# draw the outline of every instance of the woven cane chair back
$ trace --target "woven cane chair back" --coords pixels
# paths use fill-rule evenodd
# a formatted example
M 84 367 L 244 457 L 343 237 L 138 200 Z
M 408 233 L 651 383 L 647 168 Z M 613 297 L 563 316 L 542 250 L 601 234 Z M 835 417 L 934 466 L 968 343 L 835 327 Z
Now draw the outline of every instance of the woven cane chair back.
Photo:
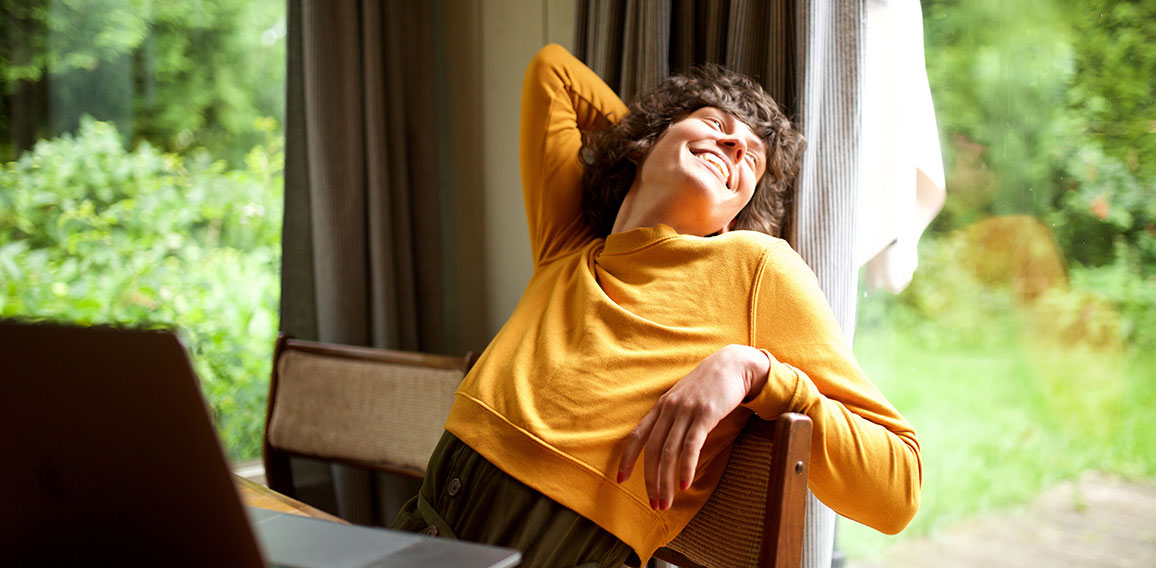
M 290 495 L 294 493 L 288 457 L 305 457 L 420 478 L 441 435 L 454 398 L 453 393 L 472 363 L 473 356 L 453 357 L 320 343 L 281 337 L 276 350 L 268 406 L 265 445 L 266 474 L 271 488 Z
M 799 414 L 787 413 L 770 423 L 754 417 L 735 443 L 725 472 L 710 499 L 682 532 L 670 543 L 655 554 L 658 559 L 686 568 L 797 567 L 801 562 L 811 430 L 811 419 Z

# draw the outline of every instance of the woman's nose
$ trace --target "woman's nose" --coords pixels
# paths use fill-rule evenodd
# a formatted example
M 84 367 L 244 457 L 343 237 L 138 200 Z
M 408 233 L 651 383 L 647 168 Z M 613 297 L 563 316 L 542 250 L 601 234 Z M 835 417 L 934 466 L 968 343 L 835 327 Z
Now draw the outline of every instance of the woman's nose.
M 735 164 L 741 163 L 747 151 L 746 143 L 741 138 L 732 136 L 728 136 L 721 139 L 720 142 L 732 155 Z

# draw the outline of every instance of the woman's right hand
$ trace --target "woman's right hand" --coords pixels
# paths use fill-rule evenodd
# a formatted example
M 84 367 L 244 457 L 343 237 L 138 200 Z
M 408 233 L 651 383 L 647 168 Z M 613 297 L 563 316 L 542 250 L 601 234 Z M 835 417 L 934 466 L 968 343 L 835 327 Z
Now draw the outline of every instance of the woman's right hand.
M 771 363 L 764 353 L 752 347 L 740 345 L 728 345 L 707 357 L 662 396 L 630 434 L 620 459 L 618 482 L 623 482 L 631 476 L 640 454 L 645 447 L 644 471 L 646 487 L 652 509 L 665 510 L 670 508 L 676 491 L 688 488 L 693 481 L 701 450 L 709 433 L 743 402 L 761 390 L 766 382 Z

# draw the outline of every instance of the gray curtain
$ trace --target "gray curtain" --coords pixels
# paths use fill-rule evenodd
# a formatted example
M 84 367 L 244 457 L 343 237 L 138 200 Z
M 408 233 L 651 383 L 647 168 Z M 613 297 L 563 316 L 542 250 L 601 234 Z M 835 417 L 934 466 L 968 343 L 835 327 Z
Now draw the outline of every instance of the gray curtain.
M 433 44 L 428 2 L 417 1 L 333 3 L 291 0 L 286 133 L 286 202 L 283 248 L 282 329 L 297 336 L 341 343 L 438 352 L 443 348 L 439 209 L 432 50 L 420 47 Z
M 864 0 L 579 0 L 576 33 L 576 53 L 626 99 L 656 84 L 663 77 L 695 63 L 716 62 L 756 78 L 795 120 L 808 142 L 791 214 L 783 232 L 815 272 L 849 340 L 854 335 L 856 271 L 852 256 L 852 240 L 855 233 L 854 198 L 859 183 L 858 144 L 866 7 Z M 809 494 L 803 566 L 825 568 L 832 565 L 835 513 Z
M 443 353 L 444 335 L 435 115 L 432 4 L 419 0 L 336 2 L 289 0 L 288 9 L 285 208 L 282 271 L 281 330 L 296 337 L 345 344 Z M 380 484 L 378 478 L 346 468 L 320 468 L 305 462 L 294 462 L 294 476 L 310 486 L 300 489 L 300 497 L 358 523 L 388 523 L 403 496 L 416 493 L 416 485 Z

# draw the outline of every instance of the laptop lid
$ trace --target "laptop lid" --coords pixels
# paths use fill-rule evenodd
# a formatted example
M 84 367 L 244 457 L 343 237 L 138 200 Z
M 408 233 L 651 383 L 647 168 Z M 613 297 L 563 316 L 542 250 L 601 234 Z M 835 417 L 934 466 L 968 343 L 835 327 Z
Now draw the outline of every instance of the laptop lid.
M 0 322 L 0 460 L 4 465 L 0 491 L 0 565 L 71 565 L 262 566 L 261 555 L 240 502 L 184 348 L 171 332 Z

